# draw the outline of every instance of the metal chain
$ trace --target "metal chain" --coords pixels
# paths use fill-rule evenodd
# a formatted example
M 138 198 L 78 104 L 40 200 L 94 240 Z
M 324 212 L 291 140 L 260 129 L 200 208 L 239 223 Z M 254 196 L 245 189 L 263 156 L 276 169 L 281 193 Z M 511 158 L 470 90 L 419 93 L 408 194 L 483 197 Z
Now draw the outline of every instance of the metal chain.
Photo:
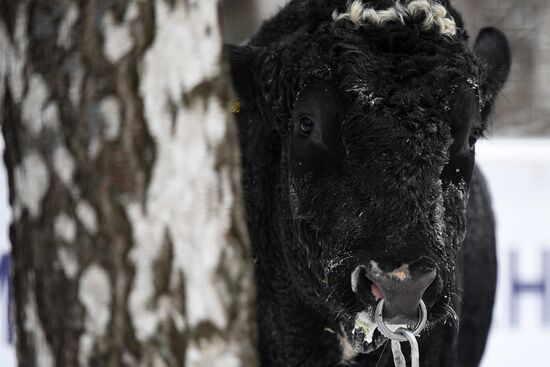
M 421 300 L 420 308 L 420 313 L 419 322 L 413 331 L 409 330 L 408 328 L 400 327 L 393 331 L 388 328 L 383 319 L 383 298 L 377 306 L 375 318 L 378 328 L 384 336 L 390 339 L 395 367 L 406 367 L 406 360 L 401 348 L 400 342 L 406 341 L 409 342 L 411 351 L 411 367 L 419 367 L 419 347 L 415 335 L 418 335 L 426 325 L 427 313 L 425 305 Z
M 402 352 L 400 342 L 395 340 L 391 340 L 391 346 L 392 350 L 394 363 L 395 367 L 406 367 L 406 361 L 405 357 Z
M 408 329 L 404 328 L 398 328 L 395 332 L 400 334 L 404 336 L 410 344 L 411 354 L 411 367 L 419 367 L 419 349 L 418 344 L 416 338 L 412 332 Z M 406 367 L 406 361 L 401 349 L 400 342 L 396 340 L 392 340 L 391 343 L 394 360 L 395 367 Z

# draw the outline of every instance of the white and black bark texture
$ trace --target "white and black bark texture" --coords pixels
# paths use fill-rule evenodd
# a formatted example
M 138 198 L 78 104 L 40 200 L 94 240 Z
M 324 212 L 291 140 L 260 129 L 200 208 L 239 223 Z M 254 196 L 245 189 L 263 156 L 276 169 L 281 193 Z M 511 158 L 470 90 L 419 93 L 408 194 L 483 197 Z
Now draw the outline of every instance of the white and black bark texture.
M 14 219 L 10 229 L 13 252 L 13 274 L 18 358 L 20 366 L 252 366 L 256 364 L 253 278 L 242 202 L 237 139 L 229 109 L 231 94 L 222 59 L 217 0 L 41 0 L 1 0 L 0 5 L 0 113 L 6 146 L 5 159 L 9 174 L 10 201 Z

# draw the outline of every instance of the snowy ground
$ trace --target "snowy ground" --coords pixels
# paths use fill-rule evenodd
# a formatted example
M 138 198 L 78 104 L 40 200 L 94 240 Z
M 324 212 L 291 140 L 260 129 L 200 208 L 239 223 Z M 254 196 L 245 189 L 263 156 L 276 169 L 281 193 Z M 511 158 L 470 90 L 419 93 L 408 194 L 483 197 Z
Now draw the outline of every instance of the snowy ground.
M 488 348 L 481 367 L 520 366 L 528 359 L 530 365 L 546 366 L 548 359 L 546 353 L 550 345 L 550 140 L 496 140 L 479 142 L 478 159 L 489 181 L 498 222 L 499 260 L 499 284 L 495 317 Z M 14 348 L 10 345 L 7 324 L 7 288 L 0 265 L 0 367 L 15 367 Z M 9 212 L 7 205 L 6 179 L 4 170 L 0 168 L 0 259 L 9 249 L 7 231 Z M 0 151 L 3 145 L 0 141 Z

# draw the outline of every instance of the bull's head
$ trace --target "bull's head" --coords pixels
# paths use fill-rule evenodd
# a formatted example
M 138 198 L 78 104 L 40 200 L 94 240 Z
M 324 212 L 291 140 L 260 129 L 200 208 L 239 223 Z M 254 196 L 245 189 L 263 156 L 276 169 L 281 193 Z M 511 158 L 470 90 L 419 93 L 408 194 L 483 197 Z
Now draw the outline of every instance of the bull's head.
M 343 335 L 356 351 L 367 352 L 381 345 L 383 336 L 371 333 L 376 302 L 385 298 L 385 317 L 392 323 L 416 323 L 420 298 L 428 308 L 428 324 L 433 326 L 452 315 L 452 300 L 455 295 L 455 259 L 466 230 L 465 216 L 474 165 L 475 143 L 484 133 L 492 104 L 508 73 L 510 57 L 506 38 L 496 29 L 483 29 L 471 50 L 459 15 L 444 1 L 441 5 L 430 0 L 352 2 L 327 0 L 310 7 L 296 1 L 281 12 L 282 16 L 295 15 L 284 29 L 272 30 L 269 24 L 248 46 L 231 48 L 232 73 L 243 108 L 251 111 L 247 129 L 264 129 L 264 133 L 241 133 L 242 139 L 270 139 L 263 142 L 242 143 L 250 165 L 276 164 L 273 187 L 275 222 L 269 223 L 278 234 L 287 273 L 303 302 L 329 315 L 340 326 Z M 266 161 L 260 153 L 268 150 L 276 152 L 277 157 Z

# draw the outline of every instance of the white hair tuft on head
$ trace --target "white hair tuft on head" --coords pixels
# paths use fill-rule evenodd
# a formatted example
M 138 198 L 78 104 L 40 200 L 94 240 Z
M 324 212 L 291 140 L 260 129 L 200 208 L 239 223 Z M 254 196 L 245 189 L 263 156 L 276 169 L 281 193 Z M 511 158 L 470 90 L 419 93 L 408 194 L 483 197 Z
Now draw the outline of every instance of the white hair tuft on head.
M 433 0 L 405 0 L 404 4 L 398 0 L 395 5 L 384 10 L 377 10 L 364 4 L 361 0 L 353 0 L 348 6 L 346 12 L 339 14 L 337 10 L 333 12 L 332 17 L 336 22 L 343 19 L 348 20 L 356 26 L 368 25 L 381 26 L 390 22 L 396 22 L 405 23 L 405 19 L 422 15 L 425 15 L 421 27 L 423 31 L 430 31 L 435 24 L 440 34 L 451 37 L 456 35 L 457 28 L 454 19 L 448 13 L 447 9 L 442 5 Z

